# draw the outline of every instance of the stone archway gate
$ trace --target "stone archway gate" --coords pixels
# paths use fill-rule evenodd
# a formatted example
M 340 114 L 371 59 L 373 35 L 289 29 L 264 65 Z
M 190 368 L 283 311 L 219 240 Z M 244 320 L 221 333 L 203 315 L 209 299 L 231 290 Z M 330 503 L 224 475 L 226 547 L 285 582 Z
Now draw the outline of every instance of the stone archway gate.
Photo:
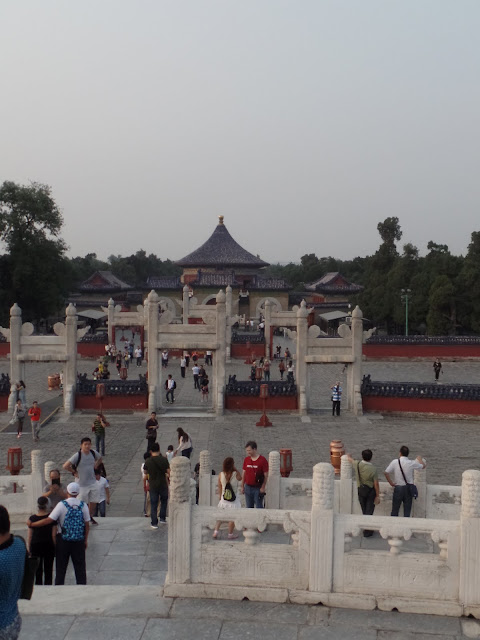
M 152 290 L 147 298 L 145 308 L 145 316 L 147 324 L 148 373 L 149 394 L 148 403 L 150 411 L 155 411 L 160 402 L 160 396 L 162 388 L 162 372 L 160 358 L 160 352 L 164 349 L 197 350 L 211 350 L 215 352 L 213 363 L 214 368 L 213 405 L 217 414 L 222 414 L 224 409 L 224 397 L 226 381 L 226 328 L 227 324 L 226 309 L 226 295 L 222 290 L 216 295 L 216 306 L 208 305 L 208 310 L 202 310 L 202 319 L 205 324 L 188 324 L 188 286 L 184 292 L 184 324 L 172 323 L 173 314 L 167 310 L 159 317 L 159 298 L 156 292 Z
M 16 390 L 15 383 L 25 377 L 25 365 L 29 362 L 59 362 L 63 365 L 64 410 L 68 416 L 73 412 L 75 404 L 75 393 L 77 373 L 77 341 L 85 335 L 89 328 L 77 329 L 77 314 L 75 306 L 70 303 L 66 309 L 66 318 L 65 323 L 58 322 L 53 327 L 55 335 L 33 335 L 34 327 L 30 322 L 22 323 L 22 315 L 20 307 L 15 303 L 10 310 L 10 329 L 0 328 L 1 331 L 10 343 L 10 372 L 11 388 L 8 404 L 9 410 L 13 411 L 16 399 Z
M 309 409 L 308 384 L 308 365 L 317 364 L 330 364 L 343 363 L 349 365 L 347 371 L 348 390 L 347 401 L 347 408 L 357 415 L 362 415 L 361 381 L 362 377 L 362 346 L 364 338 L 363 325 L 363 314 L 357 305 L 352 314 L 351 325 L 341 325 L 338 330 L 339 337 L 323 337 L 321 329 L 316 325 L 308 326 L 307 318 L 310 312 L 303 299 L 299 307 L 294 307 L 292 311 L 273 310 L 269 300 L 265 303 L 265 333 L 269 337 L 271 328 L 285 326 L 296 326 L 296 331 L 288 330 L 289 337 L 296 341 L 296 380 L 299 392 L 299 410 L 301 414 L 307 414 Z

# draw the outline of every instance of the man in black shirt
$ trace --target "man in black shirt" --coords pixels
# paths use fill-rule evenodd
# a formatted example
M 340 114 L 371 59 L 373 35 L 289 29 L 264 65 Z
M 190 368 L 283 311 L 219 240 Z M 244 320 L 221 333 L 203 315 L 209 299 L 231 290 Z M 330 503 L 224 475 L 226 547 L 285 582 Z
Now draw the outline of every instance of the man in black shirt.
M 159 443 L 154 442 L 151 447 L 151 457 L 146 460 L 144 464 L 144 468 L 148 474 L 151 510 L 151 529 L 158 529 L 158 519 L 157 515 L 158 503 L 160 499 L 160 523 L 166 524 L 166 518 L 168 498 L 168 485 L 167 480 L 170 474 L 169 465 L 167 458 L 161 455 Z
M 152 445 L 156 442 L 158 426 L 159 426 L 158 421 L 156 418 L 156 412 L 152 412 L 150 417 L 146 423 L 146 431 L 147 429 L 146 438 L 148 443 L 147 446 L 147 451 L 151 451 Z

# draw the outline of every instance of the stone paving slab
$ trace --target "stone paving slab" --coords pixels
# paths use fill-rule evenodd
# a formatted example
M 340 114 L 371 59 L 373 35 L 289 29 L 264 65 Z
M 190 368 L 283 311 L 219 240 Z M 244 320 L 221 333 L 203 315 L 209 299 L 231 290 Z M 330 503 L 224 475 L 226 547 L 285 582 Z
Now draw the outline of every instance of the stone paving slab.
M 148 622 L 141 640 L 194 640 L 219 640 L 222 622 L 218 620 L 170 619 L 155 619 Z M 239 640 L 237 636 L 234 640 Z
M 103 640 L 141 640 L 146 625 L 146 621 L 142 619 L 124 617 L 115 619 L 110 618 L 107 620 L 102 617 L 80 617 L 75 620 L 65 638 L 65 640 L 84 640 L 88 638 L 100 637 Z

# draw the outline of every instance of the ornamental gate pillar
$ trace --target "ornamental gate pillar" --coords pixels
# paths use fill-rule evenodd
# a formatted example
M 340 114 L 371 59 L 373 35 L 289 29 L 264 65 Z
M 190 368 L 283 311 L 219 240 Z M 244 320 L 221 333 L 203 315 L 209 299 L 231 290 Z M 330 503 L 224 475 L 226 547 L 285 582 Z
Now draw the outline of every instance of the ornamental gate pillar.
M 307 385 L 307 366 L 306 359 L 308 343 L 308 322 L 307 324 L 308 311 L 305 300 L 302 300 L 301 304 L 297 312 L 297 336 L 296 359 L 296 380 L 299 396 L 299 411 L 301 415 L 306 415 L 308 410 Z
M 361 394 L 363 345 L 363 314 L 357 304 L 352 314 L 351 328 L 352 336 L 352 351 L 353 361 L 350 367 L 348 367 L 348 392 L 347 405 L 348 409 L 352 410 L 355 415 L 363 415 Z
M 189 307 L 190 303 L 189 288 L 186 284 L 183 288 L 183 311 L 182 315 L 183 319 L 183 324 L 187 326 L 189 319 Z
M 147 297 L 147 305 L 148 313 L 147 317 L 148 327 L 148 337 L 147 341 L 148 347 L 148 387 L 149 391 L 148 400 L 148 407 L 150 412 L 156 411 L 158 398 L 159 384 L 159 357 L 157 345 L 158 341 L 159 307 L 159 297 L 153 289 Z
M 10 381 L 11 385 L 8 406 L 9 412 L 13 412 L 16 402 L 17 397 L 16 388 L 16 382 L 23 379 L 24 365 L 19 359 L 21 351 L 21 342 L 22 320 L 21 310 L 16 302 L 10 309 Z
M 334 467 L 328 463 L 318 463 L 313 468 L 311 526 L 311 544 L 309 578 L 309 591 L 327 593 L 331 591 L 333 578 L 333 533 L 334 515 L 333 511 L 334 497 Z
M 216 329 L 217 351 L 215 358 L 215 388 L 214 405 L 217 415 L 223 415 L 224 411 L 224 400 L 226 380 L 226 295 L 221 289 L 216 297 Z

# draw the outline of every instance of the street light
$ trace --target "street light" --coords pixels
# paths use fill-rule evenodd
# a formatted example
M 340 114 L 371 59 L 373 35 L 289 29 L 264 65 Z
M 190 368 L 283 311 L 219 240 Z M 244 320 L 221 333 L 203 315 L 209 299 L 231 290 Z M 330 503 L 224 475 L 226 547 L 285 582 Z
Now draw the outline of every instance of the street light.
M 401 289 L 401 299 L 403 304 L 404 302 L 405 306 L 405 335 L 408 336 L 408 303 L 411 292 L 411 290 L 409 289 Z

